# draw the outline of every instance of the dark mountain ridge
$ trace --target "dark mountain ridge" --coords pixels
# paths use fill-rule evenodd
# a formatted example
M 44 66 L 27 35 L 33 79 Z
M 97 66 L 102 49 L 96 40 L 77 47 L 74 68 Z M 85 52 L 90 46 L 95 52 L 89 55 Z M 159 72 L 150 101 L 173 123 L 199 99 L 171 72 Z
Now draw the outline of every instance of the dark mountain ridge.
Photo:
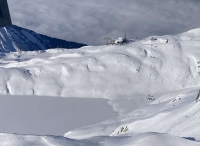
M 44 50 L 54 48 L 59 48 L 74 49 L 79 48 L 88 45 L 79 43 L 73 42 L 71 42 L 43 35 L 27 29 L 19 27 L 15 25 L 11 25 L 6 27 L 0 28 L 0 52 L 8 52 L 23 51 L 27 51 Z

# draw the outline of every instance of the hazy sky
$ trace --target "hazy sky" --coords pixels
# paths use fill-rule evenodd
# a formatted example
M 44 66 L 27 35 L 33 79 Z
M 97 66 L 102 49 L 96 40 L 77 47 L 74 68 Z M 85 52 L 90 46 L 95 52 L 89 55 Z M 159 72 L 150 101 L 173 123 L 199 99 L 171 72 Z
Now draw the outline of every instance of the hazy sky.
M 66 40 L 79 42 L 89 44 L 105 44 L 104 37 L 116 37 L 123 36 L 125 30 L 127 30 L 127 35 L 130 39 L 135 37 L 142 38 L 153 35 L 158 35 L 173 34 L 180 33 L 195 28 L 200 27 L 200 0 L 8 0 L 13 24 L 33 30 L 39 33 Z

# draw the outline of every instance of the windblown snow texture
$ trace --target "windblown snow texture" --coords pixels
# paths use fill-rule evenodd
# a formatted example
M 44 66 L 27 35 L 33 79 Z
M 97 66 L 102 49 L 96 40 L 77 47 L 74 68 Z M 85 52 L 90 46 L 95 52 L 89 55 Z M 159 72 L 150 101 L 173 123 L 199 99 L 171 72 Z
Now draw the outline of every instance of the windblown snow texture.
M 153 133 L 150 132 L 148 133 L 126 136 L 121 136 L 115 137 L 105 136 L 89 138 L 90 139 L 77 140 L 66 138 L 59 136 L 33 136 L 27 135 L 7 134 L 0 134 L 0 136 L 1 146 L 26 146 L 24 145 L 31 146 L 199 146 L 199 144 L 193 141 L 187 140 L 189 139 L 182 138 L 167 134 Z
M 200 28 L 174 36 L 155 36 L 125 45 L 99 46 L 88 46 L 77 49 L 53 49 L 42 51 L 37 51 L 1 53 L 0 60 L 0 94 L 9 95 L 33 95 L 90 98 L 107 98 L 115 111 L 120 113 L 119 117 L 93 125 L 66 132 L 65 137 L 31 136 L 26 136 L 3 134 L 0 135 L 0 140 L 5 146 L 16 145 L 35 145 L 48 146 L 55 145 L 62 146 L 66 145 L 101 146 L 120 146 L 124 145 L 136 146 L 140 145 L 149 146 L 199 146 L 200 136 L 198 126 L 200 122 L 200 102 L 196 99 L 199 92 L 200 82 Z
M 73 42 L 70 42 L 63 40 L 58 39 L 49 37 L 44 35 L 38 34 L 36 32 L 23 28 L 13 25 L 5 27 L 1 28 L 0 29 L 0 52 L 8 52 L 23 51 L 27 51 L 44 50 L 52 48 L 66 48 L 70 49 L 79 48 L 87 45 L 84 44 L 77 43 Z

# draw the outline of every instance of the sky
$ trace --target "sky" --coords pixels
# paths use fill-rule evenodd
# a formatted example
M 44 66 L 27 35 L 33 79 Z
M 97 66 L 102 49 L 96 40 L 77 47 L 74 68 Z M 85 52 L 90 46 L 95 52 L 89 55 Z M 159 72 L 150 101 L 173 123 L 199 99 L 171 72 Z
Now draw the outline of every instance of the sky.
M 114 37 L 112 38 L 122 37 L 126 29 L 127 32 L 127 37 L 131 39 L 137 38 L 141 39 L 153 35 L 164 35 L 181 33 L 196 28 L 200 27 L 200 0 L 100 0 L 48 0 L 8 0 L 12 20 L 13 24 L 35 31 L 39 33 L 69 41 L 73 41 L 83 43 L 90 45 L 101 45 L 106 43 L 104 39 L 106 37 Z

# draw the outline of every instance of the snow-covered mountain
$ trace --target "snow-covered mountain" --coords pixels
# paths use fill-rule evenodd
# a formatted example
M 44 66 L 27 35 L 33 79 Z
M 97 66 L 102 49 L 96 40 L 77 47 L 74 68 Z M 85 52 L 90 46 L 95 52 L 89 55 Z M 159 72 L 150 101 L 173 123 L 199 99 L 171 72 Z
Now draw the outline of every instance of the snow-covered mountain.
M 0 94 L 23 95 L 32 95 L 73 97 L 100 98 L 116 99 L 120 98 L 132 100 L 133 98 L 134 103 L 146 103 L 146 100 L 150 100 L 160 94 L 165 92 L 193 87 L 200 86 L 199 77 L 200 79 L 200 53 L 199 48 L 200 46 L 198 33 L 200 29 L 196 29 L 176 36 L 163 36 L 161 37 L 153 36 L 158 39 L 147 38 L 143 40 L 126 45 L 116 46 L 88 46 L 77 49 L 52 49 L 43 51 L 15 52 L 2 54 L 0 60 L 1 73 L 4 78 L 0 78 Z M 118 111 L 124 111 L 120 108 L 124 107 L 120 107 Z M 114 109 L 118 110 L 118 106 Z M 126 107 L 125 111 L 129 111 Z M 137 105 L 132 106 L 137 108 Z
M 84 44 L 77 43 L 73 42 L 70 42 L 54 38 L 49 37 L 44 35 L 38 34 L 36 32 L 23 28 L 19 27 L 15 25 L 10 26 L 1 28 L 0 29 L 0 52 L 6 52 L 25 51 L 44 50 L 52 48 L 79 48 L 87 45 Z
M 0 135 L 0 141 L 4 141 L 6 146 L 19 144 L 24 145 L 32 144 L 45 146 L 52 145 L 84 145 L 88 146 L 92 145 L 107 146 L 107 145 L 116 146 L 126 145 L 135 146 L 141 145 L 148 146 L 153 146 L 157 145 L 162 146 L 195 146 L 200 145 L 200 136 L 198 126 L 200 119 L 199 106 L 200 102 L 196 102 L 196 98 L 199 90 L 200 84 L 200 29 L 196 29 L 174 36 L 154 36 L 135 42 L 126 45 L 98 46 L 88 46 L 77 49 L 61 49 L 57 48 L 43 51 L 37 51 L 2 53 L 0 57 L 0 94 L 9 95 L 33 95 L 87 98 L 104 98 L 108 99 L 114 110 L 118 112 L 120 116 L 116 118 L 93 125 L 66 132 L 65 137 L 33 136 L 27 136 L 3 134 Z M 13 139 L 10 143 L 5 142 L 11 139 Z
M 199 146 L 199 143 L 182 138 L 174 136 L 168 134 L 164 134 L 152 132 L 148 132 L 150 133 L 143 133 L 133 136 L 105 136 L 89 138 L 88 139 L 76 140 L 63 137 L 53 136 L 34 136 L 26 135 L 6 134 L 0 134 L 1 146 L 21 146 L 25 145 L 32 146 Z

